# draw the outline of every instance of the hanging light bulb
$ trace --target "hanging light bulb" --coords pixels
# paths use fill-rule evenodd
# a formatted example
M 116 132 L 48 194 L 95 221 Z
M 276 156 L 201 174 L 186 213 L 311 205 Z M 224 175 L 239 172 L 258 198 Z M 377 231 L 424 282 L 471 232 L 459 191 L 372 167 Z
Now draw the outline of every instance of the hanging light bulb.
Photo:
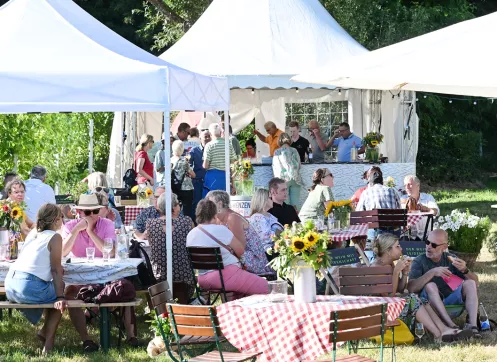
M 416 98 L 416 101 L 419 101 L 419 98 Z
M 299 92 L 299 88 L 297 86 L 296 91 L 297 95 Z
M 253 95 L 255 92 L 254 88 L 251 89 L 251 94 Z
M 450 98 L 449 103 L 452 103 L 452 100 Z
M 477 101 L 474 101 L 474 105 L 477 105 Z
M 339 95 L 341 95 L 341 89 L 339 89 L 338 92 Z
M 424 96 L 425 100 L 427 97 L 425 94 Z

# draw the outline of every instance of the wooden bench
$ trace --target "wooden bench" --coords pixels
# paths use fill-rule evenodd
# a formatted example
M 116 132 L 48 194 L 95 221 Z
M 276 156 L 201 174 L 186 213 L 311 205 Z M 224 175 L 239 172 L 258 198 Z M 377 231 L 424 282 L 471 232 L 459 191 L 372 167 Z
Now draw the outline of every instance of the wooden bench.
M 78 300 L 73 300 L 67 301 L 67 308 L 98 308 L 100 311 L 100 342 L 103 352 L 108 352 L 110 341 L 110 327 L 109 308 L 124 307 L 135 307 L 141 304 L 142 300 L 138 298 L 131 302 L 113 303 L 104 303 L 100 304 L 92 303 L 88 303 Z M 40 308 L 47 309 L 54 308 L 54 303 L 42 304 L 24 304 L 14 303 L 7 301 L 0 301 L 0 310 L 5 309 L 29 309 Z

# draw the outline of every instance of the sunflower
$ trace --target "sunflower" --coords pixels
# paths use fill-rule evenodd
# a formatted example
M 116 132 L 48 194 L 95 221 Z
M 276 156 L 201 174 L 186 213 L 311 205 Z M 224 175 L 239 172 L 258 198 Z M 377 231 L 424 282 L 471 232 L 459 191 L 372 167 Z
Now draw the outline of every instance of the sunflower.
M 11 212 L 10 214 L 12 218 L 17 220 L 23 216 L 23 212 L 21 208 L 17 206 L 13 207 Z
M 246 170 L 247 169 L 251 168 L 251 164 L 250 160 L 244 160 L 243 162 L 243 166 Z
M 147 197 L 148 197 L 152 196 L 153 193 L 151 189 L 147 188 L 145 191 L 146 198 Z
M 380 143 L 376 140 L 372 140 L 371 143 L 372 146 L 376 146 Z
M 305 242 L 307 247 L 314 245 L 318 241 L 319 237 L 319 236 L 316 232 L 310 231 L 306 233 L 304 237 L 304 242 Z
M 329 202 L 325 210 L 325 213 L 324 214 L 326 218 L 330 213 L 334 206 L 334 203 L 333 202 Z
M 139 188 L 139 186 L 137 185 L 135 186 L 131 189 L 131 193 L 135 194 L 138 190 Z
M 291 249 L 295 252 L 301 252 L 305 249 L 306 245 L 304 241 L 301 237 L 295 236 L 297 237 L 292 238 L 292 240 Z

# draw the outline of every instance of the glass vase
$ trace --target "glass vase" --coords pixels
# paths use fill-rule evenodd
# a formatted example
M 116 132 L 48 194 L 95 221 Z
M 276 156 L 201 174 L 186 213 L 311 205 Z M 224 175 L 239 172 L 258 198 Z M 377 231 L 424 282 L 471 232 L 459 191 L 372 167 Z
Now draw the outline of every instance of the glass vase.
M 253 196 L 253 191 L 254 187 L 253 180 L 247 179 L 239 179 L 241 180 L 236 180 L 234 181 L 234 185 L 236 190 L 236 194 L 239 196 Z
M 373 147 L 368 147 L 366 150 L 366 154 L 365 156 L 368 161 L 372 163 L 378 163 L 379 161 L 379 147 L 377 146 Z

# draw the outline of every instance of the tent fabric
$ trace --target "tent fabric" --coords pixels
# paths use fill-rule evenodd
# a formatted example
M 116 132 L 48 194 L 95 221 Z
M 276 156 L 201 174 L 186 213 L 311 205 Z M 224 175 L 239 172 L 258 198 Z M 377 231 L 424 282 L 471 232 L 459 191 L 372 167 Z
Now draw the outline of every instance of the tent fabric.
M 182 111 L 177 114 L 172 123 L 170 129 L 170 133 L 176 134 L 178 128 L 181 123 L 186 123 L 190 125 L 190 127 L 196 127 L 200 130 L 203 129 L 207 129 L 211 123 L 221 123 L 221 118 L 217 113 L 205 112 L 205 118 L 204 116 L 204 112 L 192 112 Z
M 318 0 L 214 0 L 201 17 L 184 36 L 160 57 L 165 60 L 194 71 L 206 74 L 228 76 L 230 88 L 319 88 L 320 86 L 308 84 L 295 84 L 289 81 L 292 75 L 299 74 L 302 70 L 337 63 L 351 56 L 364 53 L 368 51 L 350 36 L 331 16 Z
M 292 79 L 301 82 L 309 82 L 321 84 L 332 84 L 337 86 L 367 89 L 395 90 L 399 89 L 438 93 L 490 97 L 497 97 L 497 74 L 494 70 L 497 49 L 489 44 L 493 44 L 497 30 L 497 12 L 484 16 L 463 22 L 408 40 L 358 56 L 337 67 L 328 66 L 320 68 L 310 68 Z M 476 61 L 478 66 L 471 66 Z
M 45 112 L 134 111 L 161 111 L 166 109 L 210 111 L 224 109 L 229 102 L 229 90 L 226 78 L 210 77 L 196 74 L 166 62 L 139 48 L 107 28 L 70 0 L 12 0 L 0 8 L 0 47 L 2 54 L 0 61 L 0 113 Z

